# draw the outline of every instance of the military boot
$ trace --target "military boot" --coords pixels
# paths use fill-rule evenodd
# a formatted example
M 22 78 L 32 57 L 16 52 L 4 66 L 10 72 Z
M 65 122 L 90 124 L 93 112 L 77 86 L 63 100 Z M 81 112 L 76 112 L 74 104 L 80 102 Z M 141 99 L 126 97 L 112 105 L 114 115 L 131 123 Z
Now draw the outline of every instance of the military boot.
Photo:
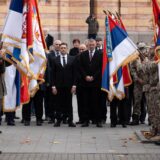
M 139 125 L 139 116 L 134 114 L 132 117 L 133 119 L 131 123 L 129 124 L 131 125 L 135 126 L 133 125 Z

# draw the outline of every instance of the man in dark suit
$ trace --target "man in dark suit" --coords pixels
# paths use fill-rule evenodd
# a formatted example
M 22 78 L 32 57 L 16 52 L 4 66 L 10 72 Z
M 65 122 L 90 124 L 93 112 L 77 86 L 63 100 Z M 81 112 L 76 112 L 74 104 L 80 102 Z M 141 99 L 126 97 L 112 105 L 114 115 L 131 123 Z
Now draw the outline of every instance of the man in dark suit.
M 82 125 L 82 127 L 86 127 L 89 126 L 89 121 L 90 119 L 96 123 L 97 127 L 102 127 L 101 120 L 101 107 L 100 102 L 101 84 L 101 74 L 102 60 L 102 56 L 101 52 L 97 51 L 96 48 L 96 42 L 94 39 L 90 39 L 89 42 L 89 50 L 88 50 L 81 54 L 80 59 L 80 63 L 81 81 L 81 85 L 83 89 L 83 100 L 84 112 L 84 116 L 83 118 L 85 122 Z M 94 117 L 89 117 L 91 110 L 92 112 L 92 116 Z
M 47 87 L 46 97 L 48 97 L 48 98 L 45 103 L 46 103 L 46 106 L 48 106 L 48 113 L 49 119 L 48 123 L 51 124 L 55 122 L 55 114 L 56 100 L 56 96 L 52 94 L 52 83 Z M 49 69 L 50 75 L 53 75 L 53 60 L 60 55 L 60 46 L 62 42 L 59 40 L 55 40 L 53 46 L 54 46 L 54 50 L 51 51 L 48 55 Z M 50 76 L 51 80 L 51 82 L 53 82 L 53 81 L 52 77 L 54 76 Z
M 50 46 L 52 46 L 54 41 L 54 37 L 48 33 L 48 29 L 44 29 L 44 33 L 46 45 L 47 45 L 47 49 L 50 50 Z
M 68 119 L 68 123 L 69 127 L 75 127 L 75 125 L 73 122 L 73 118 L 72 99 L 72 94 L 76 92 L 76 86 L 74 61 L 74 57 L 70 56 L 67 54 L 68 50 L 68 46 L 66 43 L 62 43 L 60 46 L 60 56 L 58 56 L 55 60 L 54 58 L 53 67 L 53 84 L 52 91 L 55 96 L 56 94 L 56 115 L 57 121 L 54 126 L 57 127 L 59 127 L 63 118 L 64 113 L 66 116 L 67 114 Z

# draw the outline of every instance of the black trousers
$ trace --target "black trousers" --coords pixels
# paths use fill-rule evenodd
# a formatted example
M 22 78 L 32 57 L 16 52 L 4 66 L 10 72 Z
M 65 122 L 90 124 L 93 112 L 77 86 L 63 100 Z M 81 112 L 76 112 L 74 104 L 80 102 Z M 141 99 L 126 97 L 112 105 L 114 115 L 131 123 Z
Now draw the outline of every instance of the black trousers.
M 29 103 L 24 105 L 23 104 L 22 112 L 22 116 L 25 121 L 30 121 L 31 119 L 31 111 L 32 105 L 34 106 L 36 119 L 37 121 L 42 120 L 43 114 L 43 101 L 44 91 L 40 90 L 39 89 L 33 98 L 32 97 Z
M 88 34 L 88 39 L 96 39 L 97 35 L 98 34 Z
M 127 124 L 128 113 L 127 112 L 127 106 L 126 99 L 121 100 L 121 101 L 117 99 L 113 99 L 113 100 L 110 104 L 110 114 L 111 124 L 115 124 L 116 125 L 118 121 L 118 119 L 121 123 L 122 124 Z
M 101 119 L 105 121 L 106 121 L 107 117 L 107 108 L 106 104 L 107 98 L 107 93 L 103 91 L 101 91 L 101 99 L 100 97 L 101 105 Z
M 50 87 L 46 87 L 46 90 L 44 92 L 44 107 L 45 111 L 44 109 L 45 115 L 45 117 L 49 117 L 49 112 L 50 100 L 50 96 L 51 98 L 50 93 L 50 89 L 51 91 Z
M 39 120 L 41 120 L 43 116 L 43 103 L 44 91 L 40 90 L 38 90 L 34 97 L 33 98 L 33 99 L 35 110 L 36 119 Z
M 56 101 L 56 115 L 57 121 L 61 122 L 64 119 L 68 118 L 68 123 L 71 123 L 73 120 L 73 113 L 72 102 L 72 98 L 71 87 L 64 87 L 62 88 L 57 88 L 58 94 L 57 92 Z
M 56 104 L 56 100 L 57 96 L 53 95 L 51 86 L 48 90 L 48 94 L 46 95 L 50 98 L 46 98 L 46 102 L 48 99 L 48 106 L 49 104 L 48 111 L 48 117 L 52 120 L 56 119 L 55 118 L 55 114 Z
M 32 104 L 32 100 L 31 98 L 29 103 L 23 105 L 22 110 L 22 119 L 25 121 L 31 121 L 31 108 Z
M 78 111 L 79 121 L 83 122 L 84 121 L 83 116 L 84 112 L 83 107 L 83 88 L 80 86 L 78 86 L 76 92 L 77 99 Z
M 146 100 L 145 93 L 143 93 L 141 103 L 141 110 L 140 121 L 143 122 L 145 121 L 147 111 L 147 107 Z
M 84 111 L 83 117 L 84 121 L 89 122 L 89 120 L 94 120 L 96 123 L 101 121 L 101 109 L 102 111 L 100 101 L 100 95 L 101 91 L 100 88 L 96 87 L 84 87 L 82 88 L 83 94 L 83 109 L 84 107 L 83 111 Z
M 7 112 L 5 113 L 6 115 L 6 119 L 8 123 L 10 122 L 14 122 L 14 112 Z

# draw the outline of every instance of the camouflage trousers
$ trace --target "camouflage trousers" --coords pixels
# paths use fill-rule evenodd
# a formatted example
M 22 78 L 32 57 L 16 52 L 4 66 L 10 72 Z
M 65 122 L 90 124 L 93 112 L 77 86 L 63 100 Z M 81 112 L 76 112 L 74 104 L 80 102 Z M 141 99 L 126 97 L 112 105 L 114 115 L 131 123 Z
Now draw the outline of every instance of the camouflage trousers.
M 160 91 L 158 90 L 152 90 L 154 91 L 150 91 L 148 95 L 146 97 L 148 105 L 148 111 L 150 122 L 151 122 L 152 130 L 155 134 L 159 133 L 160 135 Z
M 142 86 L 140 85 L 135 84 L 134 87 L 133 94 L 134 92 L 134 100 L 133 111 L 133 115 L 138 115 L 140 118 L 141 112 L 141 103 L 143 92 Z
M 145 92 L 146 101 L 147 107 L 148 116 L 148 120 L 151 125 L 153 124 L 153 118 L 154 118 L 152 114 L 152 105 L 150 101 L 150 96 L 149 92 Z M 153 127 L 152 126 L 152 128 L 153 128 Z

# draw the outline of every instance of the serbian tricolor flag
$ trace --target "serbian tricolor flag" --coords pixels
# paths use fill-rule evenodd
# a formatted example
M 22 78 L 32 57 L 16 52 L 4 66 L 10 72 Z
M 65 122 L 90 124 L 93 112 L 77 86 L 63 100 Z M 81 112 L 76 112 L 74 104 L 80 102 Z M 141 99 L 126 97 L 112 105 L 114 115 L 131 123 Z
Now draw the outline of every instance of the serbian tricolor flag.
M 34 95 L 38 88 L 39 83 L 43 83 L 44 82 L 43 78 L 46 66 L 45 45 L 44 41 L 41 27 L 39 14 L 37 0 L 11 0 L 9 10 L 4 27 L 2 34 L 2 54 L 3 58 L 11 64 L 11 66 L 7 67 L 6 72 L 5 79 L 7 87 L 7 94 L 4 98 L 4 110 L 8 111 L 12 111 L 22 104 L 29 102 L 31 95 Z
M 130 72 L 129 65 L 128 64 L 124 66 L 122 66 L 122 72 L 124 84 L 125 87 L 131 85 L 132 84 L 132 80 Z M 117 12 L 117 16 L 115 20 L 113 19 L 120 28 L 122 28 L 127 34 L 126 29 L 121 18 L 119 14 Z M 118 83 L 118 78 L 117 74 L 119 73 L 116 73 L 113 77 L 113 81 L 115 85 Z
M 154 18 L 153 22 L 154 26 L 154 33 L 155 49 L 155 61 L 158 62 L 159 72 L 159 81 L 160 79 L 160 8 L 157 1 L 156 0 L 152 0 L 153 14 L 153 18 Z
M 107 90 L 109 97 L 110 101 L 115 95 L 118 99 L 120 99 L 124 98 L 125 94 L 124 89 L 124 80 L 122 68 L 129 63 L 137 58 L 139 53 L 138 54 L 137 48 L 136 46 L 128 36 L 128 35 L 110 16 L 106 16 L 106 22 L 105 20 L 106 28 L 106 51 L 103 52 L 105 53 L 108 59 L 108 60 L 106 64 L 107 65 L 103 64 L 102 81 L 102 88 L 103 90 Z M 115 85 L 113 78 L 116 73 L 117 73 L 117 82 Z M 104 85 L 108 83 L 108 81 L 105 81 L 105 79 L 108 80 L 109 78 L 109 86 L 108 88 L 103 88 L 103 86 L 107 86 L 108 85 Z M 104 66 L 106 67 L 104 71 Z M 103 76 L 108 76 L 107 78 Z M 105 61 L 104 59 L 103 62 Z M 108 66 L 108 70 L 107 68 Z

